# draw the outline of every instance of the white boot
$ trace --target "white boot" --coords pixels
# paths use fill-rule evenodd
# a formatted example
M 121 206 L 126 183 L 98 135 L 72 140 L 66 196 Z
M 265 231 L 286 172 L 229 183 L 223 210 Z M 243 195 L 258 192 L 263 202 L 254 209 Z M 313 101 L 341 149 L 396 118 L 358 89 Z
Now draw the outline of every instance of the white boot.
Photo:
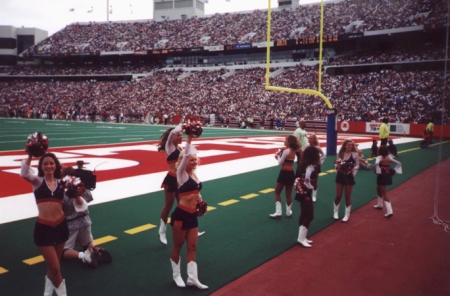
M 377 196 L 377 204 L 375 205 L 374 206 L 375 209 L 381 209 L 379 210 L 383 209 L 382 198 L 379 196 Z
M 292 215 L 292 204 L 294 203 L 292 203 L 289 205 L 288 206 L 286 202 L 286 217 L 291 217 Z
M 391 202 L 385 201 L 384 204 L 385 202 L 386 211 L 387 209 L 385 216 L 387 218 L 391 218 L 389 217 L 393 216 L 393 212 Z
M 301 244 L 303 247 L 307 247 L 308 248 L 313 247 L 307 242 L 306 237 L 308 230 L 307 228 L 302 225 L 302 226 L 299 227 L 299 234 L 297 242 Z
M 67 296 L 66 285 L 65 286 L 65 281 L 63 278 L 63 280 L 57 289 L 56 287 L 55 290 L 55 291 L 58 296 Z
M 166 232 L 166 228 L 167 226 L 161 218 L 160 221 L 160 227 L 158 232 L 159 234 L 160 240 L 162 244 L 167 245 Z
M 316 202 L 317 198 L 317 193 L 318 189 L 314 190 L 313 188 L 312 195 L 312 201 L 315 202 Z
M 188 274 L 187 285 L 190 286 L 195 286 L 199 289 L 208 289 L 209 287 L 200 283 L 200 282 L 198 279 L 198 273 L 197 266 L 196 262 L 192 261 L 187 264 L 187 270 Z
M 280 218 L 282 214 L 282 207 L 281 202 L 277 201 L 276 204 L 276 210 L 274 214 L 270 214 L 270 217 L 273 218 Z
M 173 274 L 173 278 L 175 282 L 178 287 L 186 287 L 186 286 L 181 276 L 180 267 L 181 257 L 179 257 L 179 260 L 177 265 L 171 258 L 170 260 L 172 268 Z
M 351 211 L 351 205 L 347 207 L 346 207 L 345 211 L 345 215 L 343 219 L 342 220 L 343 222 L 347 222 L 349 219 L 349 218 Z
M 54 287 L 52 283 L 48 277 L 46 275 L 45 278 L 45 285 L 44 296 L 51 296 L 53 295 Z
M 333 201 L 334 209 L 334 219 L 338 220 L 339 218 L 338 211 L 339 213 L 339 208 L 340 204 L 336 205 Z

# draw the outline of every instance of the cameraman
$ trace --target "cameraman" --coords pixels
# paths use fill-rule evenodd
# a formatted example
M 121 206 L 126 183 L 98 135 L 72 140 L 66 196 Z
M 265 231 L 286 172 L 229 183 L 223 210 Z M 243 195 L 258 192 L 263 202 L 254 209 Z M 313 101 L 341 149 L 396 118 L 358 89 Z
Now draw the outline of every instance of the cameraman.
M 91 229 L 92 222 L 89 215 L 88 205 L 93 199 L 90 189 L 86 189 L 82 196 L 79 196 L 75 198 L 70 198 L 65 194 L 62 204 L 69 228 L 69 239 L 66 241 L 62 257 L 65 259 L 80 259 L 85 264 L 94 268 L 97 267 L 99 262 L 103 262 L 107 263 L 111 262 L 111 256 L 107 251 L 100 247 L 95 245 L 93 241 L 93 237 Z M 71 167 L 67 167 L 63 168 L 63 175 L 78 176 L 77 171 L 81 170 L 82 164 L 78 163 L 79 169 L 75 170 Z M 75 249 L 76 246 L 81 247 L 84 251 L 80 252 Z

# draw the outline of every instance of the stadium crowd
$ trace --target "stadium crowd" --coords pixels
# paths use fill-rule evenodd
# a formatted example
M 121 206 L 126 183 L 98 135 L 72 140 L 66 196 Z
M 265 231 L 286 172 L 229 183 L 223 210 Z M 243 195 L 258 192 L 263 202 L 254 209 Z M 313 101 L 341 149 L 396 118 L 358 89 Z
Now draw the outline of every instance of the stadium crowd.
M 151 72 L 159 66 L 155 63 L 151 64 L 146 63 L 146 64 L 115 65 L 92 65 L 88 66 L 64 65 L 20 65 L 5 67 L 0 67 L 0 74 L 15 75 L 85 75 L 102 74 L 106 75 L 117 74 L 124 74 L 147 73 Z
M 147 77 L 130 81 L 61 81 L 56 78 L 48 82 L 24 81 L 18 80 L 0 83 L 0 116 L 71 120 L 94 120 L 124 122 L 140 122 L 159 123 L 175 115 L 186 116 L 195 115 L 207 118 L 209 114 L 215 114 L 219 120 L 225 122 L 230 119 L 251 122 L 253 118 L 261 121 L 281 123 L 288 119 L 325 120 L 327 107 L 320 98 L 311 95 L 266 91 L 264 87 L 265 68 L 255 66 L 239 70 L 228 68 L 188 72 L 180 68 L 157 70 L 162 66 L 156 63 L 117 65 L 49 65 L 37 66 L 23 65 L 1 68 L 0 72 L 7 75 L 65 75 L 150 73 Z M 256 10 L 249 13 L 234 13 L 218 14 L 208 17 L 163 21 L 99 23 L 70 25 L 32 48 L 30 52 L 53 53 L 131 50 L 144 50 L 154 48 L 174 48 L 265 41 L 267 11 Z M 321 91 L 339 111 L 340 119 L 355 121 L 377 121 L 388 116 L 392 122 L 423 123 L 438 119 L 444 91 L 444 74 L 436 71 L 399 72 L 384 70 L 375 72 L 331 76 L 323 73 Z M 411 26 L 445 21 L 444 9 L 440 10 L 445 1 L 434 0 L 420 1 L 415 0 L 399 1 L 372 0 L 366 1 L 346 0 L 338 3 L 327 4 L 325 12 L 326 34 L 331 35 Z M 284 39 L 314 37 L 318 35 L 319 10 L 317 5 L 305 5 L 294 10 L 288 9 L 273 11 L 272 39 Z M 378 52 L 367 52 L 329 58 L 327 66 L 418 61 L 442 59 L 446 56 L 441 47 L 395 49 Z M 297 89 L 318 89 L 317 66 L 308 66 L 298 63 L 288 68 L 271 68 L 277 73 L 270 80 L 271 85 Z M 349 27 L 355 19 L 365 21 Z M 444 123 L 449 124 L 448 112 L 445 112 Z
M 315 96 L 283 92 L 265 91 L 263 78 L 266 70 L 260 66 L 239 70 L 227 69 L 186 72 L 181 69 L 159 70 L 151 76 L 131 81 L 72 81 L 28 82 L 20 81 L 0 82 L 0 117 L 26 117 L 50 119 L 90 120 L 94 115 L 103 121 L 138 122 L 150 121 L 154 123 L 156 118 L 162 123 L 163 117 L 176 115 L 185 116 L 196 115 L 206 117 L 214 113 L 218 118 L 241 119 L 254 118 L 270 120 L 271 118 L 288 119 L 303 118 L 307 120 L 325 120 L 327 107 L 321 99 Z M 323 74 L 322 92 L 339 111 L 340 119 L 355 121 L 377 121 L 388 116 L 392 122 L 415 123 L 425 123 L 439 115 L 444 86 L 443 72 L 434 71 L 406 72 L 384 71 L 361 74 L 351 74 L 331 76 Z M 297 89 L 317 89 L 317 67 L 299 64 L 294 67 L 283 69 L 270 80 L 271 85 Z M 446 112 L 445 124 L 448 124 L 448 112 Z M 273 67 L 272 72 L 279 69 Z
M 69 25 L 38 44 L 25 51 L 24 54 L 42 54 L 96 52 L 121 51 L 135 51 L 174 48 L 191 48 L 266 41 L 267 33 L 267 11 L 258 10 L 244 13 L 228 13 L 202 17 L 192 17 L 181 20 L 177 20 L 130 22 L 121 22 L 74 24 Z M 327 25 L 324 29 L 324 35 L 333 36 L 346 33 L 354 33 L 411 26 L 442 23 L 446 23 L 446 1 L 438 0 L 370 0 L 366 1 L 352 0 L 345 0 L 341 2 L 326 4 L 324 20 Z M 272 17 L 271 37 L 273 40 L 303 38 L 315 38 L 319 36 L 320 20 L 320 10 L 318 4 L 298 6 L 295 10 L 289 9 L 273 10 Z
M 445 49 L 441 46 L 429 46 L 430 48 L 417 47 L 413 48 L 403 49 L 395 48 L 395 49 L 366 52 L 353 53 L 328 59 L 327 65 L 331 66 L 342 65 L 350 65 L 367 64 L 397 62 L 416 62 L 423 61 L 440 60 L 445 58 Z

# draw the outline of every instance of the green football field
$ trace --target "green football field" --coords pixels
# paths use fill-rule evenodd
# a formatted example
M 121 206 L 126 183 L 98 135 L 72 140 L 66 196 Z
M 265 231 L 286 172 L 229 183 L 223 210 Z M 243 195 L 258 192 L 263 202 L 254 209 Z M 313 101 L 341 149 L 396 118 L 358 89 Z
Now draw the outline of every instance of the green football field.
M 62 274 L 65 279 L 69 295 L 207 295 L 296 245 L 298 230 L 299 205 L 295 201 L 292 218 L 269 219 L 269 214 L 274 211 L 274 197 L 273 190 L 280 167 L 271 167 L 203 182 L 202 195 L 210 207 L 209 212 L 199 219 L 199 229 L 207 233 L 198 241 L 197 258 L 200 282 L 209 286 L 209 290 L 201 291 L 194 288 L 179 289 L 173 282 L 169 257 L 172 244 L 170 240 L 171 231 L 168 226 L 168 245 L 164 246 L 158 240 L 159 214 L 163 205 L 163 192 L 159 191 L 90 206 L 94 239 L 113 255 L 113 263 L 93 269 L 84 266 L 78 261 L 62 261 Z M 0 119 L 0 167 L 5 170 L 10 168 L 1 165 L 5 156 L 23 149 L 27 136 L 34 131 L 40 131 L 49 137 L 51 148 L 73 146 L 86 146 L 140 142 L 155 142 L 167 127 L 140 125 L 67 122 L 63 121 L 43 121 L 12 119 Z M 46 268 L 45 263 L 39 260 L 39 253 L 32 240 L 35 217 L 22 220 L 0 224 L 0 295 L 38 295 L 43 293 Z M 394 188 L 429 167 L 450 157 L 450 143 L 446 141 L 433 144 L 430 149 L 419 149 L 418 140 L 413 142 L 397 145 L 399 152 L 398 160 L 403 163 L 403 174 L 394 176 Z M 332 216 L 332 201 L 335 195 L 334 174 L 333 170 L 334 156 L 328 156 L 322 167 L 324 175 L 319 178 L 319 189 L 318 200 L 315 204 L 315 216 L 309 231 L 310 237 L 335 222 Z M 376 198 L 375 174 L 371 171 L 360 170 L 357 175 L 352 198 L 352 211 Z M 247 137 L 282 136 L 292 133 L 286 131 L 250 130 L 205 128 L 201 139 L 211 139 L 231 137 Z M 181 267 L 183 279 L 186 279 L 185 249 L 183 250 Z M 14 182 L 1 182 L 1 188 L 15 186 Z M 20 205 L 20 208 L 35 207 L 34 203 Z M 342 203 L 339 215 L 343 216 L 344 208 Z M 363 151 L 368 156 L 368 148 Z

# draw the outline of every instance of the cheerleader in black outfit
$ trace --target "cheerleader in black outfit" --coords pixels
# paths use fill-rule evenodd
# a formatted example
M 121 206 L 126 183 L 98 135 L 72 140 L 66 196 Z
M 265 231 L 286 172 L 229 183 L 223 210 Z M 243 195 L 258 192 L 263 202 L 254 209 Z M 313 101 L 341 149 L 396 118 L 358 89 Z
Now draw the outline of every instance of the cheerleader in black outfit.
M 182 148 L 179 146 L 182 142 L 182 129 L 181 124 L 176 127 L 168 129 L 161 137 L 157 145 L 159 152 L 166 152 L 167 158 L 168 172 L 160 188 L 164 188 L 165 201 L 163 209 L 161 210 L 160 219 L 160 227 L 158 231 L 161 243 L 167 245 L 166 230 L 168 217 L 169 213 L 173 206 L 176 197 L 178 201 L 177 191 L 178 189 L 176 164 Z
M 59 161 L 53 153 L 47 153 L 40 157 L 38 165 L 38 173 L 36 176 L 31 166 L 32 157 L 31 153 L 21 164 L 21 176 L 32 185 L 34 195 L 38 211 L 38 215 L 34 230 L 34 241 L 43 257 L 47 265 L 47 273 L 45 279 L 45 287 L 44 296 L 48 296 L 53 295 L 53 290 L 58 295 L 67 295 L 65 281 L 62 277 L 60 266 L 60 259 L 62 255 L 65 243 L 69 237 L 69 230 L 66 218 L 62 208 L 62 201 L 64 197 L 64 190 L 61 184 L 61 166 Z
M 309 135 L 308 136 L 308 141 L 309 145 L 318 149 L 320 157 L 320 164 L 316 167 L 317 177 L 321 172 L 321 164 L 325 161 L 326 157 L 325 153 L 324 152 L 319 145 L 319 143 L 316 135 L 315 134 L 311 134 Z M 314 188 L 312 194 L 312 198 L 313 202 L 316 202 L 317 198 L 317 194 L 318 188 L 317 183 L 318 185 L 318 177 L 317 179 L 316 177 L 314 185 L 313 183 Z
M 297 153 L 300 153 L 300 143 L 296 136 L 290 135 L 285 138 L 284 146 L 286 147 L 281 148 L 280 151 L 275 154 L 275 158 L 279 161 L 278 162 L 282 167 L 279 173 L 276 184 L 275 189 L 276 210 L 274 214 L 268 215 L 272 218 L 280 218 L 282 214 L 281 192 L 285 188 L 286 202 L 286 217 L 291 217 L 292 213 L 292 190 L 295 179 L 295 175 L 293 169 L 293 165 Z
M 337 173 L 336 180 L 336 196 L 333 204 L 334 206 L 334 219 L 339 219 L 338 213 L 342 194 L 345 186 L 345 194 L 346 204 L 345 215 L 342 221 L 347 222 L 349 218 L 351 210 L 351 196 L 353 187 L 355 184 L 354 177 L 356 173 L 359 168 L 359 156 L 357 152 L 356 147 L 354 143 L 351 139 L 346 139 L 343 143 L 338 154 L 338 158 L 335 163 Z
M 388 185 L 392 185 L 392 176 L 396 173 L 402 174 L 402 167 L 400 162 L 394 159 L 389 155 L 389 151 L 387 146 L 383 145 L 379 148 L 378 154 L 375 165 L 376 167 L 375 171 L 377 175 L 377 183 L 378 203 L 374 207 L 377 209 L 383 209 L 382 200 L 384 200 L 384 204 L 386 208 L 386 212 L 385 217 L 388 218 L 392 216 L 393 212 L 391 202 L 388 197 L 386 187 Z M 390 164 L 393 163 L 396 165 L 394 169 L 391 169 Z
M 301 244 L 304 247 L 311 247 L 312 242 L 306 238 L 309 227 L 311 222 L 314 218 L 314 204 L 312 198 L 314 188 L 313 184 L 317 182 L 318 173 L 317 171 L 320 166 L 320 151 L 313 146 L 309 146 L 303 151 L 301 160 L 296 173 L 297 178 L 295 188 L 297 193 L 294 199 L 300 202 L 301 212 L 299 219 L 299 233 L 297 242 Z
M 187 139 L 186 146 L 184 152 L 180 154 L 177 164 L 177 177 L 179 184 L 178 192 L 180 200 L 176 208 L 171 215 L 171 219 L 173 246 L 170 258 L 173 274 L 173 279 L 178 287 L 194 286 L 200 289 L 208 289 L 208 287 L 200 282 L 198 278 L 198 269 L 196 261 L 196 255 L 198 236 L 197 204 L 203 201 L 200 191 L 202 190 L 202 183 L 198 178 L 195 173 L 198 163 L 197 150 L 191 144 L 193 134 L 189 133 Z M 185 242 L 187 246 L 187 259 L 186 257 L 188 278 L 186 285 L 181 276 L 180 267 L 181 258 L 180 253 Z

